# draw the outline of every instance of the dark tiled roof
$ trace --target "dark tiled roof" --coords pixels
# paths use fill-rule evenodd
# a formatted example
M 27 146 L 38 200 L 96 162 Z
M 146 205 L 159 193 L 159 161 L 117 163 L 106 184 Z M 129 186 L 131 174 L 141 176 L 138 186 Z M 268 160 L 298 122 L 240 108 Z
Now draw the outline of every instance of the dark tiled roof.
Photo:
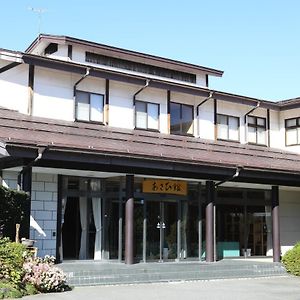
M 49 145 L 50 149 L 85 152 L 97 154 L 107 154 L 117 156 L 136 157 L 149 159 L 173 161 L 195 164 L 229 167 L 243 166 L 250 169 L 282 171 L 296 173 L 300 172 L 300 155 L 265 147 L 245 145 L 233 143 L 208 141 L 196 138 L 170 135 L 137 130 L 123 130 L 96 124 L 71 122 L 28 116 L 15 111 L 0 108 L 0 140 L 8 145 L 23 146 L 29 147 L 43 145 Z

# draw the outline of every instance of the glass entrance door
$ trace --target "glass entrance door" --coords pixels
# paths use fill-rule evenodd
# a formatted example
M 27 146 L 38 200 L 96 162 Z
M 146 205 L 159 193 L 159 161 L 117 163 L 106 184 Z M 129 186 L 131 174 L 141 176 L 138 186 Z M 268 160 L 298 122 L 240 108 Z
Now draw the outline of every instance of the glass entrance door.
M 146 234 L 146 260 L 151 261 L 159 261 L 161 262 L 178 258 L 177 257 L 177 206 L 178 208 L 177 202 L 173 201 L 168 202 L 164 201 L 146 201 L 146 227 L 147 225 Z

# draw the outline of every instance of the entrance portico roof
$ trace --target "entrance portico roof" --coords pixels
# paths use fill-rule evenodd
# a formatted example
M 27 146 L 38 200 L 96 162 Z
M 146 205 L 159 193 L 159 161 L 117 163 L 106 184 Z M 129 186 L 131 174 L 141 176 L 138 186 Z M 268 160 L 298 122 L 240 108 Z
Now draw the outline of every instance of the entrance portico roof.
M 278 178 L 278 184 L 282 180 L 287 184 L 300 186 L 300 155 L 293 153 L 265 147 L 217 141 L 210 141 L 192 137 L 179 136 L 136 130 L 119 129 L 96 124 L 63 121 L 29 116 L 12 110 L 0 108 L 0 141 L 3 145 L 2 149 L 6 151 L 9 157 L 0 158 L 2 168 L 13 166 L 12 161 L 22 158 L 29 160 L 36 157 L 37 149 L 41 147 L 47 148 L 43 155 L 43 159 L 37 164 L 43 166 L 54 166 L 54 161 L 76 162 L 86 164 L 96 169 L 96 165 L 117 165 L 126 172 L 130 172 L 131 169 L 136 168 L 159 170 L 179 171 L 181 166 L 185 166 L 185 172 L 191 173 L 188 177 L 204 175 L 208 178 L 217 179 L 232 174 L 236 167 L 243 167 L 239 180 L 251 180 L 257 182 L 266 183 L 270 174 Z M 142 160 L 145 165 L 139 165 Z M 216 171 L 211 173 L 212 168 Z

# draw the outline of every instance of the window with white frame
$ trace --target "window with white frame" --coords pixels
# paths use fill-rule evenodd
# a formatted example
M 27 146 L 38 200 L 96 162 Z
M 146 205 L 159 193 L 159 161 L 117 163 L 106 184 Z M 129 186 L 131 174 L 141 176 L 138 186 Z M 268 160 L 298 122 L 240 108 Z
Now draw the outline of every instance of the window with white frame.
M 91 93 L 80 91 L 76 91 L 76 120 L 81 121 L 94 122 L 103 123 L 104 119 L 103 113 L 104 101 L 104 95 L 100 94 Z
M 140 129 L 154 130 L 157 131 L 159 130 L 159 104 L 141 101 L 135 101 L 135 128 Z
M 239 118 L 237 117 L 227 115 L 219 114 L 217 116 L 217 138 L 221 140 L 239 141 Z
M 296 118 L 287 119 L 285 120 L 286 136 L 286 146 L 297 145 L 299 145 L 300 143 L 300 117 Z
M 266 131 L 266 118 L 264 118 L 253 116 L 248 116 L 248 142 L 251 143 L 262 145 L 266 145 L 266 136 L 267 138 Z

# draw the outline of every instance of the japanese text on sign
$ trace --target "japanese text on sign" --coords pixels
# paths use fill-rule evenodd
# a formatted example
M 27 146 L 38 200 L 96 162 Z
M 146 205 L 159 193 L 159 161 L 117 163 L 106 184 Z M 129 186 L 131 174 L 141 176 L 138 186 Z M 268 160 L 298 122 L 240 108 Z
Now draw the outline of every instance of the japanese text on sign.
M 143 181 L 143 192 L 146 193 L 155 193 L 172 194 L 183 195 L 187 195 L 187 184 L 185 181 L 165 180 L 159 180 L 147 179 Z

